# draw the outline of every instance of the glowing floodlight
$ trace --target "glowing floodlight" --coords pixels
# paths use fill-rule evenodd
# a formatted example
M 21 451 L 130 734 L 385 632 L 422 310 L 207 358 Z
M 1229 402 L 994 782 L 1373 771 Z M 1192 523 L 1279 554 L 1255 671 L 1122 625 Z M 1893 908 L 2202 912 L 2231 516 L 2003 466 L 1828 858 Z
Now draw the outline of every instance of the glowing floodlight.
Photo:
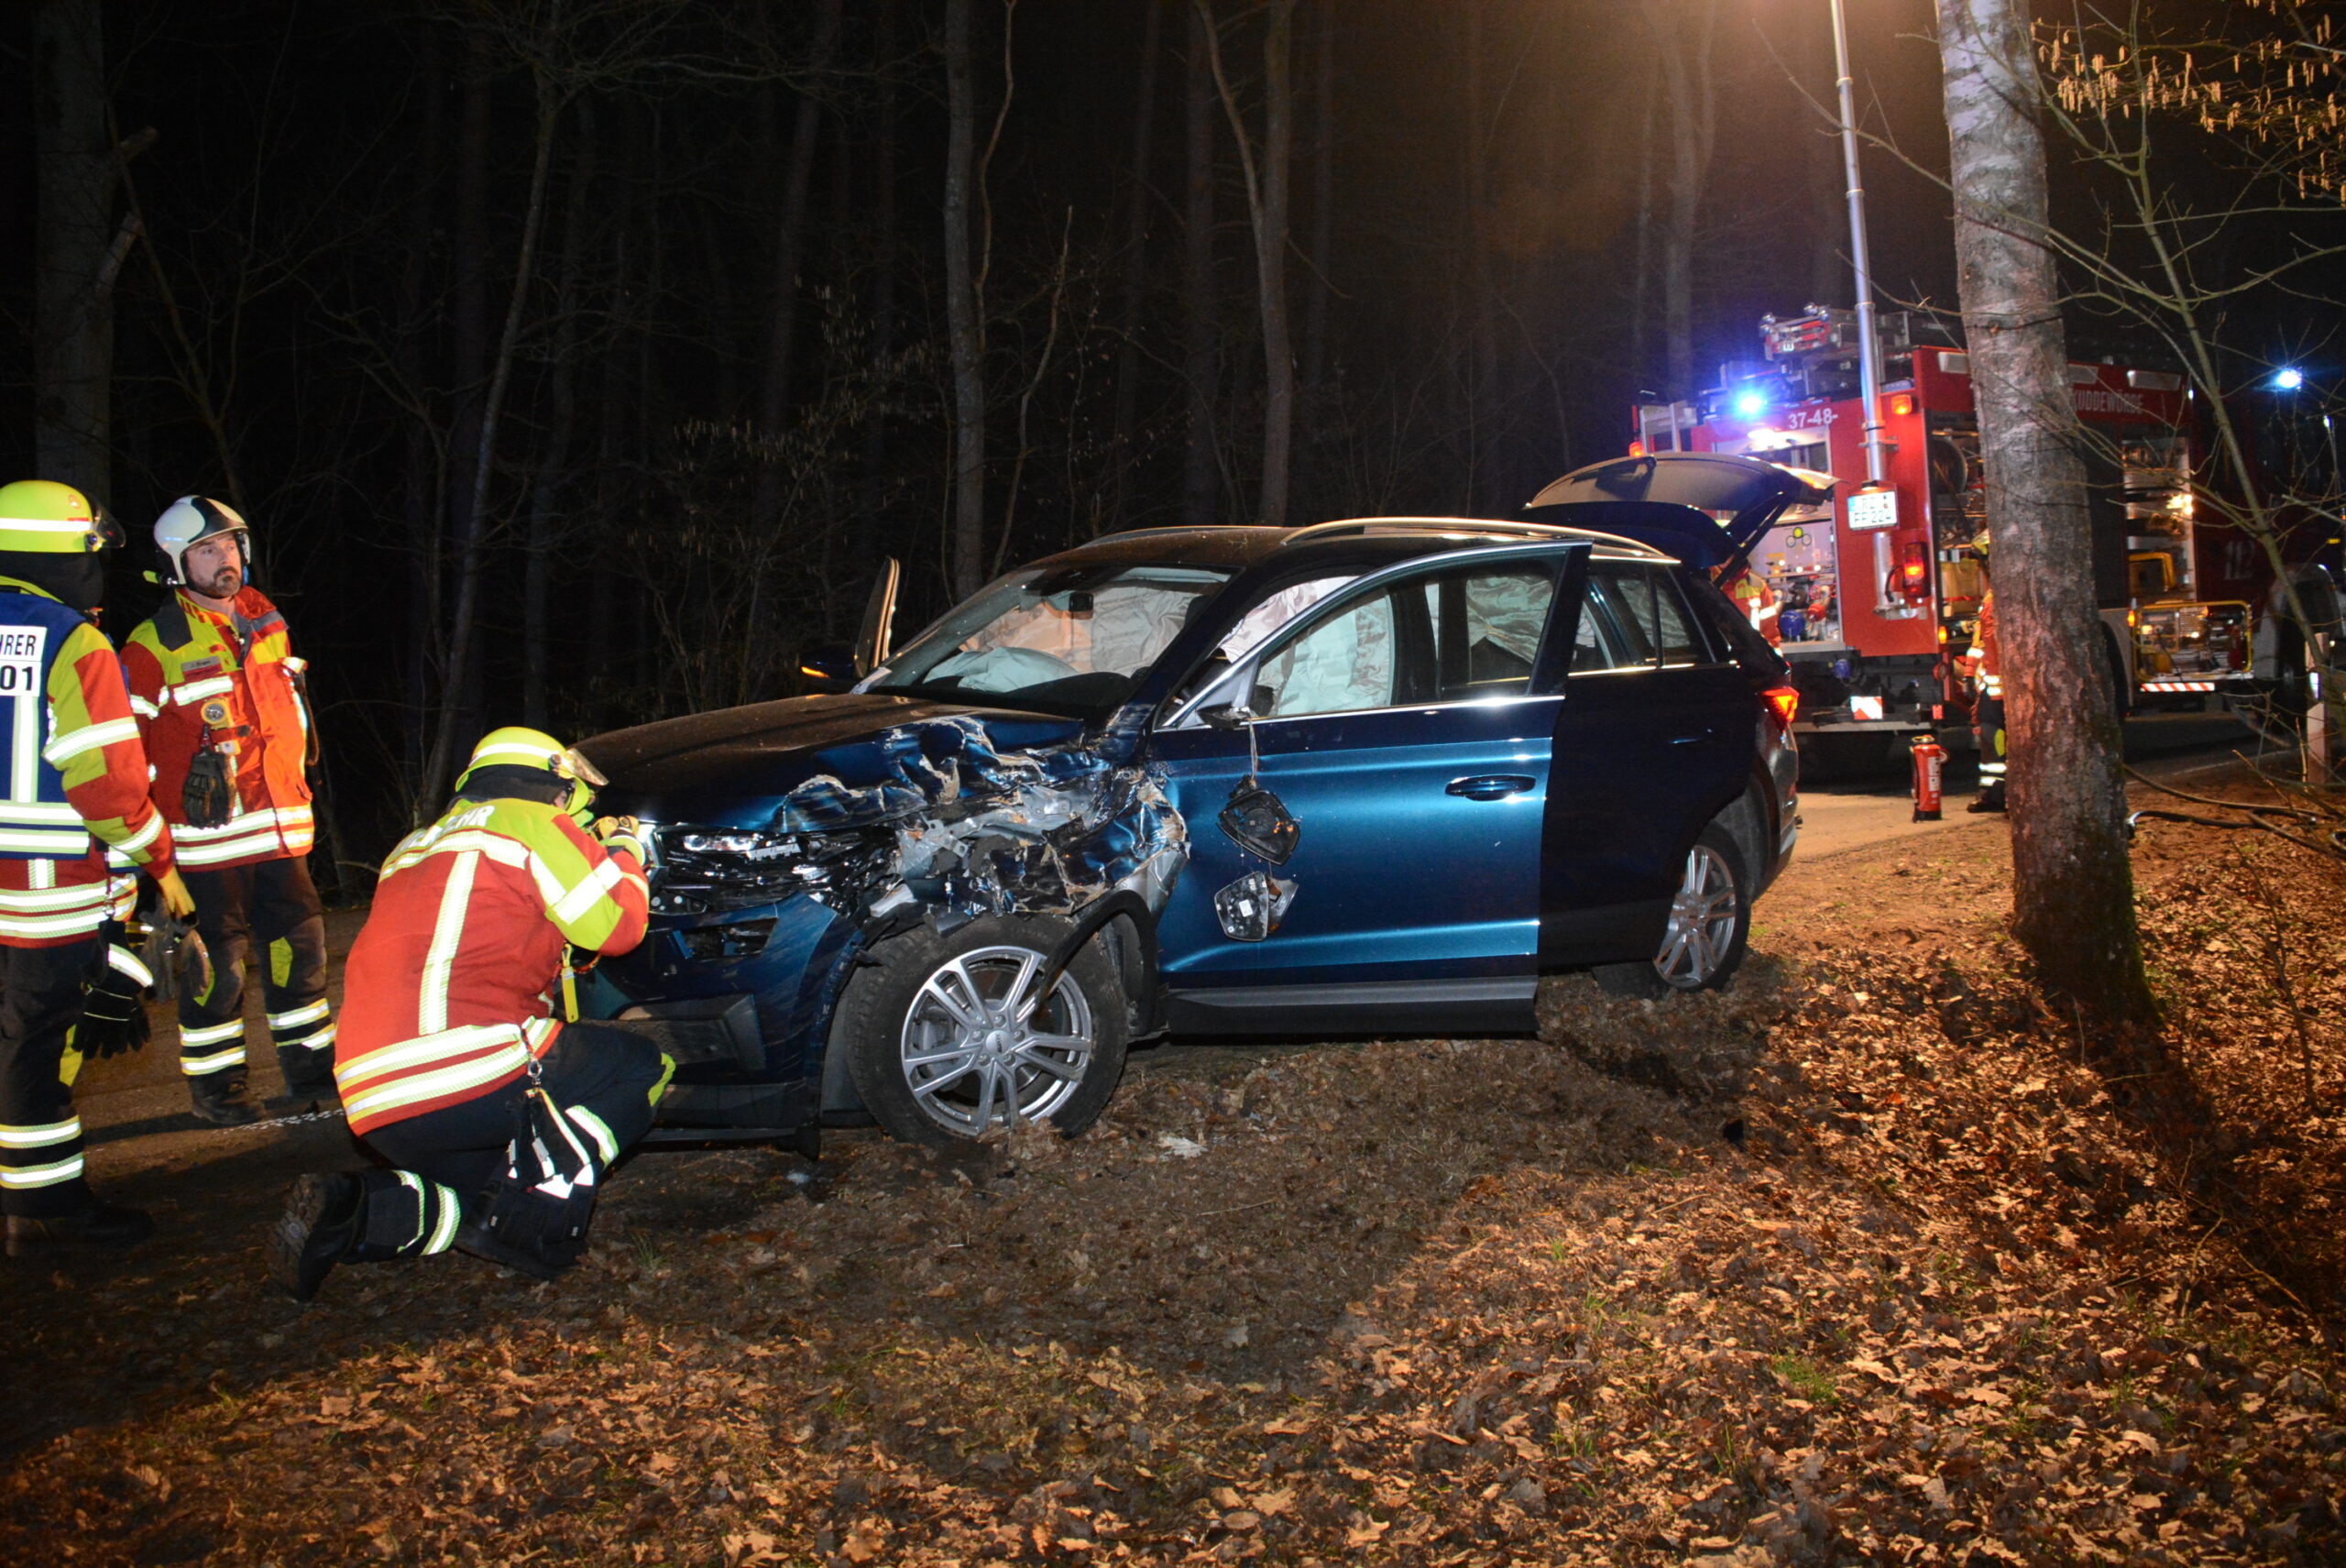
M 2295 391 L 2304 385 L 2304 374 L 2297 368 L 2291 367 L 2277 370 L 2272 379 L 2273 389 L 2282 391 Z

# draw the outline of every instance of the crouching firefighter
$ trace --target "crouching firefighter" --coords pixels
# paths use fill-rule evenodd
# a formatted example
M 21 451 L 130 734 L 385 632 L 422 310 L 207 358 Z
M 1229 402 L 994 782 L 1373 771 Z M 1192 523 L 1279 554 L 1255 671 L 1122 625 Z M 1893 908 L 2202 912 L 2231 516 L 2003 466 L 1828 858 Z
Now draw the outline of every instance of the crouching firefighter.
M 295 1299 L 311 1299 L 336 1263 L 379 1261 L 445 1251 L 452 1245 L 543 1278 L 553 1279 L 582 1254 L 598 1185 L 620 1153 L 647 1130 L 674 1064 L 641 1036 L 614 1025 L 557 1018 L 567 945 L 609 955 L 632 949 L 646 932 L 649 898 L 634 823 L 607 817 L 583 828 L 598 775 L 585 760 L 543 732 L 511 728 L 493 731 L 477 745 L 444 817 L 400 843 L 384 867 L 367 922 L 349 954 L 334 1074 L 353 1131 L 391 1168 L 301 1177 L 272 1236 L 271 1268 Z

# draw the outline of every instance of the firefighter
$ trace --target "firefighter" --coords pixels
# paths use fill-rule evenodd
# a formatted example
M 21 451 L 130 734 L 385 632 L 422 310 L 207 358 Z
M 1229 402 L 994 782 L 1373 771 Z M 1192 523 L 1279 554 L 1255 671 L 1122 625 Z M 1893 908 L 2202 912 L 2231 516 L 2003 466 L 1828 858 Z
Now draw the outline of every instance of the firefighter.
M 193 904 L 173 864 L 173 837 L 148 795 L 148 763 L 115 651 L 93 623 L 104 590 L 101 551 L 120 544 L 120 532 L 75 488 L 38 479 L 0 486 L 0 755 L 5 789 L 0 799 L 0 1203 L 11 1257 L 56 1245 L 134 1245 L 153 1231 L 145 1212 L 98 1201 L 84 1177 L 82 1132 L 71 1094 L 86 992 L 137 967 L 115 940 L 136 901 L 135 879 L 109 865 L 108 852 L 154 877 L 170 911 L 184 919 Z M 137 1017 L 135 987 L 105 986 L 129 1001 L 122 1017 Z
M 1979 792 L 1966 809 L 1972 813 L 1994 813 L 2006 811 L 2007 740 L 1995 629 L 1994 594 L 1990 576 L 1990 536 L 1984 530 L 1974 541 L 1972 548 L 1979 562 L 1983 587 L 1971 651 L 1965 660 L 1975 684 L 1973 717 L 1979 758 Z
M 250 529 L 237 511 L 217 501 L 191 495 L 167 508 L 153 528 L 168 592 L 164 604 L 127 640 L 122 661 L 155 773 L 154 797 L 171 824 L 203 938 L 214 961 L 209 986 L 180 996 L 181 1065 L 196 1115 L 221 1126 L 250 1124 L 244 1011 L 247 955 L 257 948 L 264 1007 L 287 1091 L 297 1101 L 329 1101 L 335 1026 L 327 997 L 323 909 L 306 864 L 314 834 L 308 770 L 315 762 L 316 736 L 303 685 L 304 662 L 291 653 L 284 617 L 250 582 Z
M 1729 592 L 1739 609 L 1756 630 L 1763 634 L 1771 646 L 1781 644 L 1782 630 L 1778 622 L 1782 602 L 1772 586 L 1756 567 L 1747 564 L 1733 583 Z
M 445 814 L 394 849 L 345 967 L 345 1012 L 334 1067 L 352 1130 L 392 1168 L 302 1177 L 272 1235 L 271 1269 L 293 1299 L 310 1300 L 336 1263 L 378 1261 L 444 1251 L 453 1245 L 544 1279 L 554 1277 L 582 1252 L 597 1188 L 620 1152 L 646 1131 L 674 1064 L 642 1036 L 611 1025 L 557 1018 L 554 999 L 568 992 L 565 944 L 602 954 L 626 952 L 644 936 L 649 901 L 635 823 L 605 817 L 583 828 L 597 776 L 583 759 L 541 731 L 508 728 L 490 732 L 476 749 Z

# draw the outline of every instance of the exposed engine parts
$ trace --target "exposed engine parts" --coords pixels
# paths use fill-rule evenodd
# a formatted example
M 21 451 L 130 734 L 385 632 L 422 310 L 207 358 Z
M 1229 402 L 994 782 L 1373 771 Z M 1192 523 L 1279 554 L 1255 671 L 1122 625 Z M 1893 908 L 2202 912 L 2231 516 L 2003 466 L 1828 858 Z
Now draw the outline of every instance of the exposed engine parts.
M 879 743 L 893 776 L 861 786 L 821 774 L 792 789 L 763 830 L 668 827 L 660 831 L 653 903 L 663 912 L 702 913 L 747 908 L 805 893 L 845 916 L 880 919 L 917 910 L 947 927 L 985 914 L 1074 914 L 1113 891 L 1129 888 L 1153 911 L 1161 909 L 1189 856 L 1188 828 L 1152 771 L 1112 764 L 1094 750 L 1066 745 L 1003 755 L 975 718 L 954 717 L 888 730 Z

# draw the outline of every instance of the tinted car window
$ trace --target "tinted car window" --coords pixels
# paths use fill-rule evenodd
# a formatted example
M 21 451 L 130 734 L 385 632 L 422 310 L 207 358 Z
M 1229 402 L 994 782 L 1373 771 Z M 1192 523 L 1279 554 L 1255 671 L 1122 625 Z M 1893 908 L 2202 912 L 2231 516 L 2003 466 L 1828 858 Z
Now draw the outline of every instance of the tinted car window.
M 1695 609 L 1706 615 L 1713 630 L 1729 650 L 1735 662 L 1750 674 L 1780 682 L 1787 677 L 1787 667 L 1781 655 L 1727 594 L 1707 578 L 1696 577 L 1687 585 Z
M 1457 701 L 1481 696 L 1517 695 L 1526 690 L 1554 594 L 1554 577 L 1546 566 L 1536 564 L 1516 564 L 1482 569 L 1457 569 L 1426 579 L 1409 590 L 1427 617 L 1435 660 L 1430 701 Z
M 1332 614 L 1269 654 L 1256 673 L 1256 707 L 1266 717 L 1291 717 L 1519 694 L 1527 690 L 1554 593 L 1554 574 L 1546 564 L 1515 562 L 1454 568 L 1404 582 Z
M 1709 662 L 1711 653 L 1668 569 L 1631 563 L 1599 562 L 1593 564 L 1572 666 L 1575 672 L 1682 665 Z

